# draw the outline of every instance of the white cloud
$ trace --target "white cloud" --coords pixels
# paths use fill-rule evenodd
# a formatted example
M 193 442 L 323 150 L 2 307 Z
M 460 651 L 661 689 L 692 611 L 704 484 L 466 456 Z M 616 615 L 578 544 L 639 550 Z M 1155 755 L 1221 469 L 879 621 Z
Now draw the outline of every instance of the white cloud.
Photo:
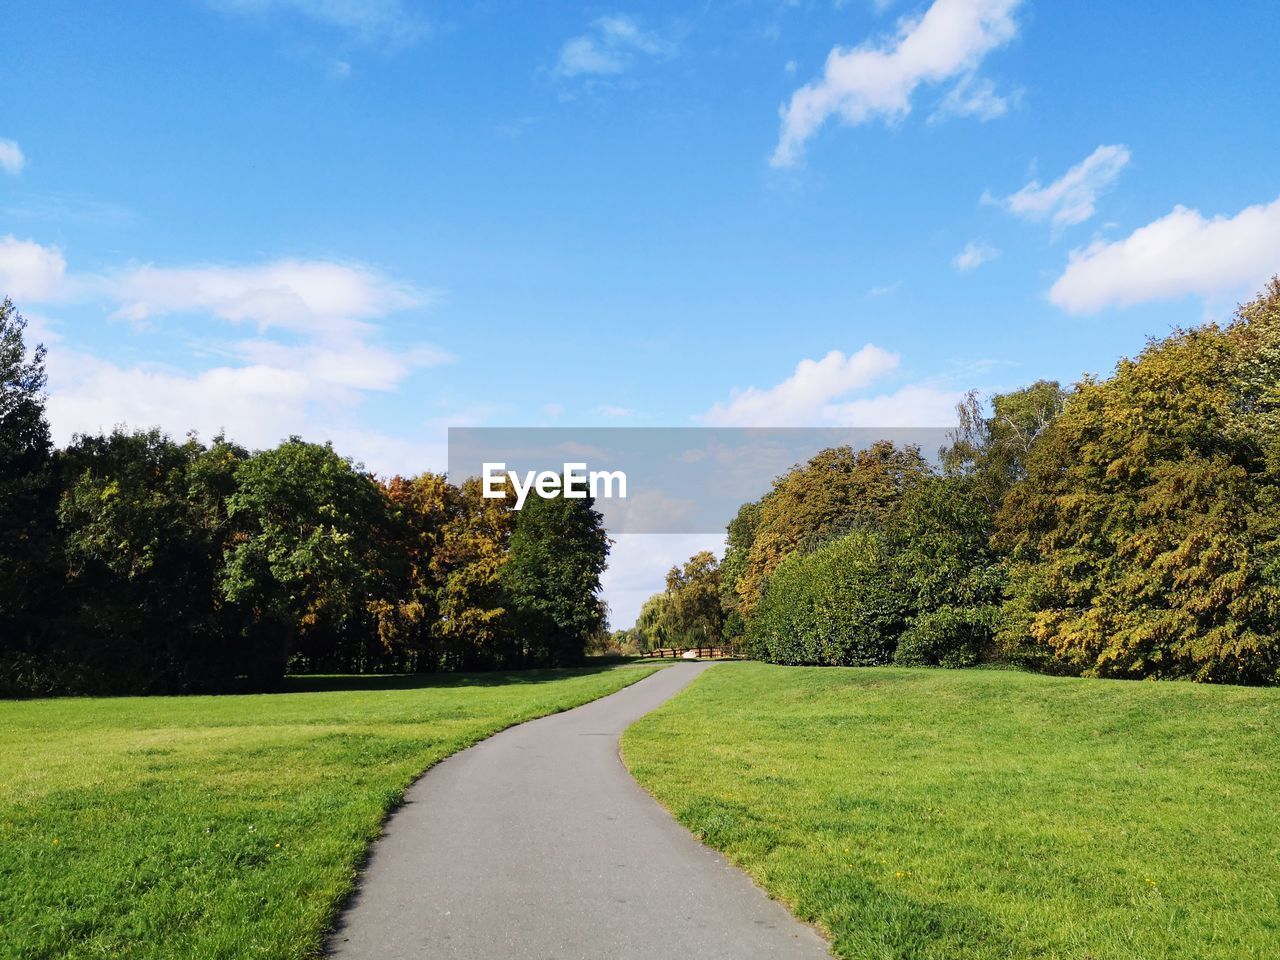
M 1072 313 L 1094 312 L 1108 306 L 1126 306 L 1149 301 L 1165 300 L 1195 294 L 1206 298 L 1247 294 L 1280 270 L 1280 197 L 1267 205 L 1249 206 L 1232 217 L 1217 216 L 1207 220 L 1199 212 L 1179 205 L 1170 213 L 1137 230 L 1124 239 L 1112 242 L 1099 241 L 1070 253 L 1068 266 L 1049 291 L 1050 301 Z
M 585 76 L 601 77 L 620 74 L 630 69 L 641 55 L 653 58 L 663 58 L 672 55 L 674 45 L 654 32 L 643 30 L 632 18 L 617 15 L 598 18 L 588 32 L 570 39 L 561 47 L 553 73 L 566 78 Z
M 1044 187 L 1035 179 L 1009 197 L 999 201 L 994 201 L 987 195 L 984 200 L 998 202 L 1011 212 L 1028 220 L 1039 221 L 1050 219 L 1055 226 L 1067 226 L 1081 223 L 1093 216 L 1098 197 L 1115 182 L 1130 159 L 1130 152 L 1125 145 L 1101 145 L 1085 159 L 1068 170 L 1061 178 Z
M 415 288 L 362 265 L 324 261 L 283 260 L 256 266 L 134 267 L 97 276 L 69 274 L 61 250 L 9 237 L 0 238 L 0 288 L 23 300 L 50 301 L 75 295 L 114 308 L 114 315 L 141 322 L 180 312 L 214 318 L 215 325 L 204 329 L 199 350 L 220 356 L 217 366 L 190 369 L 179 365 L 197 355 L 179 356 L 169 344 L 164 351 L 165 362 L 120 363 L 80 350 L 66 339 L 49 357 L 51 425 L 58 443 L 66 443 L 74 433 L 96 432 L 122 424 L 140 428 L 158 426 L 178 437 L 193 429 L 208 437 L 220 431 L 251 447 L 268 446 L 295 432 L 316 440 L 329 439 L 381 472 L 418 470 L 443 464 L 443 443 L 423 445 L 368 429 L 359 421 L 359 409 L 369 392 L 393 390 L 415 370 L 450 362 L 452 356 L 429 344 L 384 344 L 379 322 L 393 312 L 423 304 L 429 298 Z M 228 341 L 217 336 L 218 321 L 257 324 L 258 337 Z M 43 334 L 55 333 L 47 320 L 40 323 Z
M 598 407 L 598 412 L 603 416 L 611 418 L 624 418 L 634 416 L 636 411 L 632 408 L 607 404 Z
M 19 175 L 25 167 L 26 159 L 18 143 L 12 140 L 0 138 L 0 171 L 13 176 Z
M 324 333 L 335 335 L 360 329 L 365 321 L 425 303 L 428 295 L 360 264 L 286 259 L 260 266 L 139 267 L 115 274 L 106 281 L 107 292 L 120 304 L 115 315 L 136 322 L 171 313 L 208 312 L 231 322 L 254 322 L 263 330 L 275 328 L 303 333 Z
M 899 365 L 899 356 L 869 343 L 849 356 L 835 349 L 820 360 L 805 359 L 798 363 L 793 374 L 781 383 L 767 389 L 753 387 L 734 391 L 728 403 L 717 403 L 700 418 L 704 424 L 714 426 L 758 426 L 819 425 L 825 422 L 824 410 L 829 403 L 856 390 L 864 388 Z
M 44 246 L 31 240 L 20 240 L 12 235 L 0 236 L 0 297 L 9 296 L 21 306 L 23 301 L 46 302 L 63 296 L 67 290 L 66 262 L 60 248 Z
M 1008 113 L 1010 98 L 997 93 L 994 83 L 990 80 L 969 75 L 957 82 L 943 99 L 937 110 L 930 119 L 934 121 L 951 117 L 975 117 L 982 121 L 996 119 Z
M 255 15 L 292 13 L 346 33 L 366 43 L 390 45 L 396 47 L 406 46 L 420 40 L 427 32 L 427 24 L 400 0 L 210 0 L 211 6 L 228 12 Z
M 970 241 L 959 254 L 954 257 L 952 262 L 954 267 L 961 272 L 968 272 L 1001 256 L 1000 250 L 982 241 Z
M 122 366 L 63 345 L 49 354 L 50 391 L 47 406 L 55 442 L 66 445 L 74 434 L 107 431 L 120 424 L 133 428 L 159 427 L 177 438 L 195 429 L 206 441 L 221 431 L 251 449 L 268 447 L 295 433 L 317 442 L 331 440 L 340 452 L 366 464 L 368 468 L 383 475 L 416 473 L 428 469 L 442 470 L 446 461 L 443 437 L 423 442 L 370 430 L 357 420 L 360 392 L 314 375 L 313 371 L 261 364 L 216 367 L 192 373 L 161 364 Z
M 913 427 L 953 427 L 957 421 L 956 405 L 963 399 L 965 393 L 925 383 L 908 385 L 893 392 L 831 405 L 824 408 L 823 414 L 828 424 L 835 426 L 900 428 Z
M 912 96 L 922 83 L 940 84 L 956 80 L 942 111 L 995 117 L 1007 107 L 990 86 L 975 80 L 975 73 L 986 55 L 1011 41 L 1019 30 L 1012 15 L 1022 0 L 936 0 L 920 19 L 902 19 L 895 37 L 879 45 L 869 42 L 852 49 L 836 47 L 828 54 L 823 77 L 800 88 L 782 110 L 782 129 L 771 163 L 779 168 L 796 164 L 806 142 L 826 120 L 835 115 L 851 126 L 881 117 L 891 121 L 910 113 Z

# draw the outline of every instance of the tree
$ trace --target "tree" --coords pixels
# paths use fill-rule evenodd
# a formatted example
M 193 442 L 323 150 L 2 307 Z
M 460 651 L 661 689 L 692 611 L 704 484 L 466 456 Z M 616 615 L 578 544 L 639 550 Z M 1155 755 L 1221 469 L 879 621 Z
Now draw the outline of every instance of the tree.
M 643 604 L 637 618 L 636 629 L 641 650 L 646 651 L 671 647 L 674 642 L 670 633 L 671 627 L 671 619 L 669 611 L 670 599 L 666 592 L 651 595 Z
M 508 561 L 499 573 L 523 646 L 523 663 L 533 665 L 562 665 L 581 661 L 589 638 L 602 628 L 605 620 L 604 607 L 599 595 L 601 575 L 606 565 L 609 543 L 601 518 L 590 497 L 579 499 L 530 497 L 518 513 L 511 539 Z
M 760 521 L 761 501 L 753 501 L 742 505 L 727 528 L 725 557 L 720 564 L 720 586 L 721 604 L 724 615 L 723 635 L 725 639 L 731 640 L 741 637 L 745 631 L 745 624 L 741 610 L 741 602 L 737 588 L 738 582 L 746 571 L 751 550 Z
M 441 663 L 445 669 L 492 669 L 516 665 L 521 653 L 500 575 L 506 563 L 516 513 L 511 508 L 515 496 L 508 487 L 504 498 L 484 498 L 478 478 L 468 478 L 458 490 L 458 510 L 446 524 L 438 556 L 443 582 L 440 592 L 440 628 L 443 646 Z
M 0 690 L 48 688 L 46 658 L 42 650 L 49 640 L 50 603 L 58 587 L 56 523 L 56 490 L 52 466 L 52 445 L 44 408 L 45 352 L 41 344 L 29 352 L 23 339 L 27 323 L 7 297 L 0 305 Z
M 722 642 L 724 618 L 720 594 L 720 571 L 715 556 L 707 550 L 696 554 L 681 567 L 673 567 L 666 577 L 666 592 L 668 599 L 669 632 L 679 638 L 678 643 L 683 646 L 714 646 Z
M 275 448 L 255 454 L 236 467 L 236 492 L 228 499 L 228 515 L 237 532 L 220 581 L 225 599 L 246 612 L 247 621 L 260 634 L 274 635 L 277 660 L 293 653 L 310 669 L 367 671 L 383 664 L 383 649 L 374 640 L 373 613 L 387 592 L 387 501 L 375 480 L 327 445 L 311 444 L 293 436 Z
M 916 445 L 899 448 L 887 441 L 879 441 L 857 452 L 847 446 L 823 450 L 802 467 L 798 467 L 776 480 L 771 490 L 762 498 L 743 565 L 735 583 L 739 611 L 748 622 L 770 575 L 787 556 L 802 548 L 809 549 L 858 529 L 875 529 L 896 507 L 904 494 L 932 470 Z
M 888 588 L 908 602 L 908 616 L 901 635 L 895 638 L 894 661 L 906 665 L 970 666 L 992 652 L 1005 582 L 1003 563 L 991 546 L 992 518 L 982 495 L 982 478 L 952 474 L 926 478 L 905 495 L 900 508 L 884 526 L 881 537 Z
M 81 671 L 68 685 L 81 692 L 185 692 L 226 687 L 238 666 L 223 648 L 215 610 L 214 584 L 220 557 L 218 531 L 189 495 L 193 465 L 207 453 L 193 437 L 179 444 L 157 430 L 128 432 L 119 428 L 108 435 L 78 437 L 60 458 L 65 485 L 58 512 L 65 542 L 66 576 L 63 665 Z
M 1123 360 L 1109 380 L 1085 380 L 1030 450 L 1024 479 L 1013 486 L 998 515 L 997 543 L 1011 556 L 1010 589 L 1002 638 L 1011 652 L 1052 668 L 1096 676 L 1186 678 L 1210 681 L 1262 683 L 1280 680 L 1280 467 L 1276 428 L 1280 402 L 1280 282 L 1273 281 L 1259 298 L 1241 309 L 1232 323 L 1181 330 L 1149 344 L 1137 358 Z
M 970 391 L 957 407 L 959 425 L 952 435 L 952 443 L 941 452 L 945 471 L 975 478 L 974 491 L 994 514 L 1010 487 L 1025 475 L 1027 459 L 1036 440 L 1061 411 L 1070 392 L 1063 389 L 1057 381 L 1040 380 L 1027 387 L 1004 394 L 996 394 L 991 398 L 992 416 L 985 417 L 977 391 Z
M 399 574 L 389 597 L 375 602 L 378 636 L 383 646 L 401 668 L 415 672 L 440 669 L 447 663 L 440 626 L 442 593 L 447 573 L 444 547 L 446 534 L 462 509 L 461 494 L 442 474 L 424 473 L 407 480 L 398 476 L 389 481 L 383 488 L 391 508 L 393 528 L 391 549 L 401 552 L 396 567 Z

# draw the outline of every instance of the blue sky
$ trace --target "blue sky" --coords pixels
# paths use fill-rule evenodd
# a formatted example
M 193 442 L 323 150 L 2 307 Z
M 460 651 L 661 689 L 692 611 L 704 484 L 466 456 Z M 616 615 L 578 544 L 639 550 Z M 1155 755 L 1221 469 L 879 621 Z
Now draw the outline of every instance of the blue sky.
M 443 467 L 446 425 L 938 425 L 960 392 L 1101 372 L 1172 326 L 1222 316 L 1280 266 L 1280 60 L 1273 55 L 1280 10 L 1273 2 L 1113 4 L 980 0 L 605 5 L 324 0 L 181 0 L 87 4 L 49 0 L 0 9 L 7 75 L 0 93 L 0 292 L 9 292 L 50 347 L 50 415 L 58 438 L 119 423 L 227 432 L 258 447 L 293 432 L 334 443 L 381 473 Z M 610 587 L 620 623 L 687 542 L 620 555 Z

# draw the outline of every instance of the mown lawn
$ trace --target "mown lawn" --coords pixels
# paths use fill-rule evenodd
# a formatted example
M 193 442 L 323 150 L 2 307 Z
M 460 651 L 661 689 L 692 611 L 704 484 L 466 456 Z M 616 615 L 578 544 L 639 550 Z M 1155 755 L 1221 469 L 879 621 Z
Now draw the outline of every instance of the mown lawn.
M 1006 671 L 792 668 L 743 663 L 718 666 L 624 735 L 624 756 L 635 776 L 686 825 L 743 867 L 799 916 L 826 928 L 840 957 L 967 960 L 1005 958 L 1273 960 L 1280 955 L 1280 690 L 1055 678 Z
M 574 706 L 609 693 L 653 672 L 651 666 L 616 667 L 438 678 L 303 678 L 292 682 L 300 692 L 255 696 L 73 699 L 0 703 L 0 958 L 28 958 L 300 958 L 314 955 L 383 817 L 413 779 L 432 763 L 511 724 Z

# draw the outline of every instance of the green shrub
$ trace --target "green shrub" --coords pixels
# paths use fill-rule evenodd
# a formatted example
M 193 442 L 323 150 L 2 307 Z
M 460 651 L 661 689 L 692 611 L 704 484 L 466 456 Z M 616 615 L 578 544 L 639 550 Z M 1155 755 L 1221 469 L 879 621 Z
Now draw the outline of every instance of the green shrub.
M 894 656 L 894 663 L 904 666 L 939 666 L 953 668 L 961 668 L 976 665 L 990 646 L 1001 609 L 993 604 L 976 607 L 959 607 L 949 606 L 925 612 L 918 616 L 900 636 Z
M 884 573 L 884 561 L 876 536 L 858 531 L 807 554 L 792 554 L 779 565 L 767 582 L 765 591 L 749 624 L 748 653 L 775 663 L 859 666 L 883 664 L 891 661 L 896 640 L 906 623 L 908 611 L 906 599 L 892 589 Z

